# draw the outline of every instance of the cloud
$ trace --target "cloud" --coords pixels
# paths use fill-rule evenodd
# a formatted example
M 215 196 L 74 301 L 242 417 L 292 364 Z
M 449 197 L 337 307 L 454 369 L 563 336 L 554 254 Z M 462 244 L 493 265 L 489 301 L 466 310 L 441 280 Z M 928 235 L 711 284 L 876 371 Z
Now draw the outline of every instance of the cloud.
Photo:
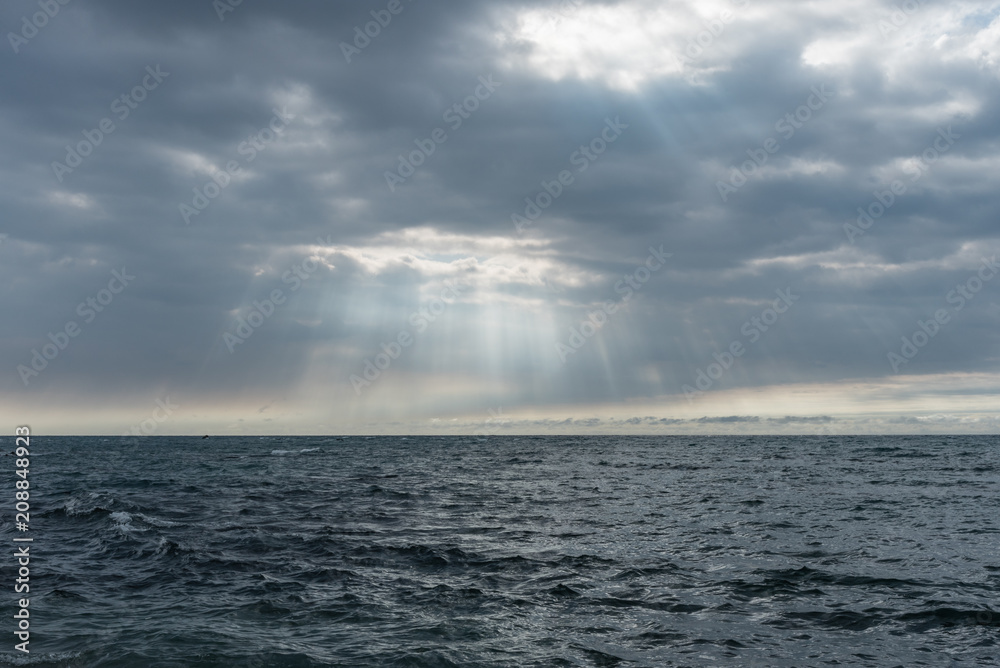
M 979 405 L 994 386 L 967 379 L 997 373 L 998 282 L 988 283 L 957 311 L 947 297 L 997 252 L 996 205 L 998 3 L 786 2 L 519 1 L 410 3 L 347 61 L 344 50 L 384 4 L 244 3 L 220 19 L 210 2 L 183 0 L 165 6 L 96 0 L 67 5 L 0 67 L 0 141 L 4 142 L 0 268 L 6 319 L 0 327 L 0 400 L 51 421 L 53 396 L 86 428 L 95 396 L 132 425 L 132 398 L 145 405 L 169 392 L 184 406 L 205 406 L 224 427 L 264 406 L 275 424 L 299 414 L 330 428 L 485 413 L 488 406 L 535 407 L 578 428 L 652 428 L 705 417 L 704 428 L 833 428 L 807 406 L 771 414 L 741 407 L 773 389 L 861 382 L 901 414 L 922 410 L 915 396 L 950 397 L 961 385 Z M 609 409 L 675 398 L 737 340 L 748 347 L 700 402 L 717 402 L 697 416 L 650 410 L 643 419 Z M 898 374 L 886 357 L 942 307 L 953 316 Z M 349 381 L 404 330 L 415 342 L 359 397 Z M 276 289 L 287 300 L 232 354 L 224 336 Z M 789 288 L 802 299 L 750 345 L 743 324 L 765 313 L 777 290 Z M 77 310 L 125 266 L 136 280 L 90 323 Z M 563 365 L 555 346 L 608 302 L 619 307 Z M 83 330 L 26 385 L 20 372 L 71 321 Z M 520 236 L 510 221 L 567 170 L 573 178 Z M 419 333 L 416 323 L 450 279 L 470 286 Z M 673 256 L 626 299 L 625 280 L 661 245 Z M 385 179 L 439 130 L 446 136 L 393 191 Z M 844 234 L 873 203 L 882 203 L 897 180 L 906 189 L 857 236 Z M 231 162 L 239 168 L 188 224 L 179 209 L 219 183 Z M 0 8 L 0 23 L 14 31 L 37 5 L 20 0 Z M 609 117 L 629 125 L 615 142 L 596 142 Z M 718 189 L 751 160 L 744 183 L 723 202 Z M 835 93 L 819 108 L 800 111 L 820 85 Z M 585 407 L 614 412 L 616 422 L 586 423 Z M 169 73 L 157 87 L 139 92 L 149 67 Z M 53 169 L 73 151 L 88 153 L 69 174 Z M 264 133 L 280 110 L 293 116 L 280 134 Z M 486 99 L 474 92 L 488 76 L 501 84 Z M 770 137 L 779 145 L 761 165 L 752 162 Z M 294 289 L 296 269 L 306 261 L 318 267 Z M 941 131 L 958 136 L 942 152 Z M 116 126 L 95 141 L 104 118 Z

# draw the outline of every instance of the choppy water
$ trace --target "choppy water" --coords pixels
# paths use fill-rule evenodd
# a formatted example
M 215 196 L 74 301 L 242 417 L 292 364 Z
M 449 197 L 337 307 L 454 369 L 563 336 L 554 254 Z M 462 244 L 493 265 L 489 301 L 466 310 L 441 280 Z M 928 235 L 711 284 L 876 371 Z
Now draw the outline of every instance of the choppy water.
M 728 437 L 263 438 L 149 438 L 130 445 L 117 438 L 32 439 L 32 666 L 1000 666 L 1000 497 L 1000 448 L 997 437 Z M 0 663 L 25 662 L 13 652 L 13 560 L 5 560 L 4 626 Z M 13 500 L 3 512 L 2 539 L 12 546 Z

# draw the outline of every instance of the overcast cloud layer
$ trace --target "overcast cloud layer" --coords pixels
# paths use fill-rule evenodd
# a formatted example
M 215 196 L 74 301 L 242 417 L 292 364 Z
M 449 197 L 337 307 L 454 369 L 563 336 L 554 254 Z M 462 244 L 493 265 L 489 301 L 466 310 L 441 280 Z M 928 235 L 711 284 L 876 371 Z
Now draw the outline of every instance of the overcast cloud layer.
M 410 0 L 365 2 L 177 0 L 167 3 L 11 0 L 0 7 L 0 144 L 0 270 L 5 318 L 0 323 L 0 399 L 6 424 L 30 423 L 40 433 L 168 433 L 581 432 L 996 432 L 1000 383 L 1000 238 L 1000 2 L 748 1 L 491 2 Z

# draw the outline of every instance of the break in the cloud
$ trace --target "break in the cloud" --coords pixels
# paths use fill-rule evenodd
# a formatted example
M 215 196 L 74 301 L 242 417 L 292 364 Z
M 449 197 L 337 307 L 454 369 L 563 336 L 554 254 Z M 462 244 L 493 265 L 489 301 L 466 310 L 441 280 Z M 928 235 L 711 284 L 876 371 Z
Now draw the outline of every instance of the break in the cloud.
M 120 433 L 145 420 L 149 432 L 471 432 L 502 405 L 508 431 L 748 431 L 996 431 L 998 374 L 997 190 L 1000 72 L 1000 2 L 620 1 L 381 1 L 354 3 L 180 0 L 169 3 L 14 0 L 0 8 L 4 42 L 0 105 L 3 301 L 0 397 L 7 423 L 31 422 L 38 432 Z

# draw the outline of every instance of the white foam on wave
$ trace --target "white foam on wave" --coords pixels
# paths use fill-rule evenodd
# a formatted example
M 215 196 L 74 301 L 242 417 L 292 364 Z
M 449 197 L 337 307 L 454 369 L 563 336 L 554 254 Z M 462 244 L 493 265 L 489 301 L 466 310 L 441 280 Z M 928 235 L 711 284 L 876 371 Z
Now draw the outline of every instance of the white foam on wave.
M 321 449 L 317 447 L 315 448 L 308 448 L 300 450 L 300 453 L 307 453 L 316 452 L 320 450 Z
M 77 509 L 80 504 L 80 500 L 75 497 L 70 497 L 66 502 L 64 506 L 64 510 L 66 514 L 72 516 L 78 514 Z
M 272 455 L 281 456 L 285 455 L 290 454 L 293 452 L 289 450 L 283 450 L 275 449 L 277 450 L 272 450 L 270 454 Z
M 123 532 L 130 532 L 135 530 L 135 528 L 132 524 L 132 515 L 126 512 L 120 511 L 111 513 L 110 517 L 114 523 L 115 528 Z
M 137 515 L 142 521 L 154 526 L 163 528 L 175 526 L 179 523 L 171 521 L 152 517 L 140 513 Z

